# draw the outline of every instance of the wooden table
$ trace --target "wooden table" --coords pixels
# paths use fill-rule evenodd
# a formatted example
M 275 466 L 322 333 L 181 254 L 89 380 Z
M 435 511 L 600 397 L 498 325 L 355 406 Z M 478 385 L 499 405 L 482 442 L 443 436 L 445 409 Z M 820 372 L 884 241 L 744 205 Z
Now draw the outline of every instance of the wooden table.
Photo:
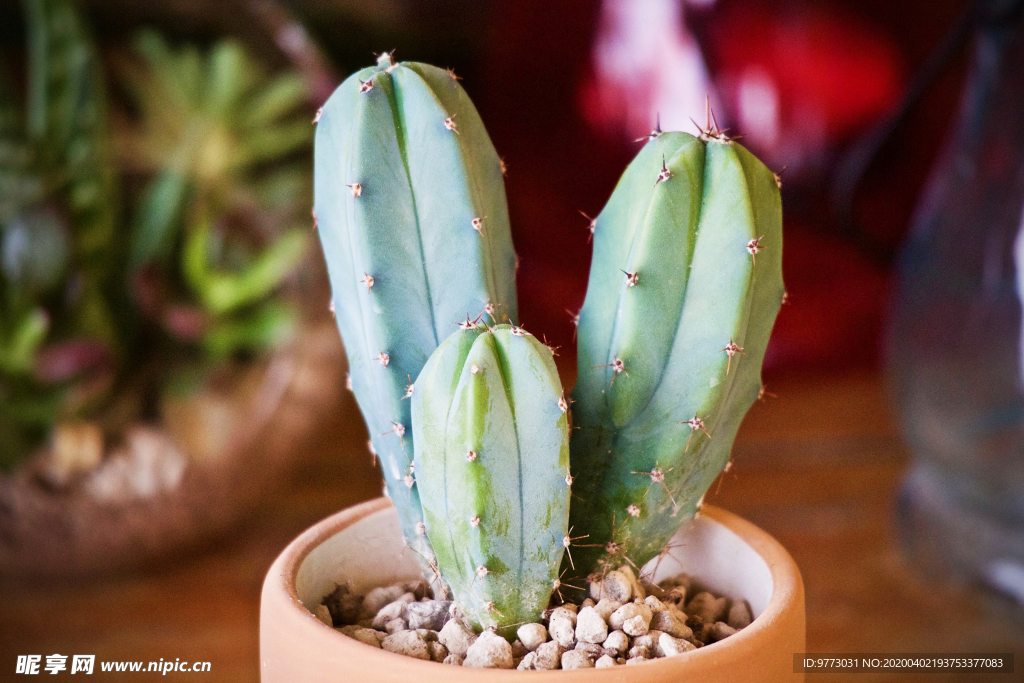
M 743 427 L 734 454 L 734 468 L 707 500 L 737 512 L 772 533 L 792 552 L 803 571 L 807 589 L 808 650 L 822 652 L 921 652 L 1017 651 L 1017 671 L 1024 671 L 1024 618 L 999 602 L 927 580 L 900 553 L 893 534 L 893 497 L 907 459 L 878 377 L 865 372 L 833 377 L 809 376 L 788 379 L 768 387 L 778 397 L 754 406 Z M 12 679 L 16 654 L 96 654 L 99 660 L 210 660 L 213 682 L 258 681 L 258 600 L 265 570 L 284 545 L 306 526 L 338 509 L 380 494 L 381 483 L 365 449 L 365 433 L 351 400 L 332 425 L 327 425 L 310 446 L 310 457 L 291 483 L 270 499 L 236 536 L 202 553 L 157 570 L 84 585 L 0 587 L 0 680 Z M 982 676 L 859 674 L 848 677 L 859 682 L 984 680 Z M 149 681 L 154 675 L 124 674 L 110 677 Z M 834 674 L 811 677 L 834 682 L 842 677 Z M 1014 676 L 1000 675 L 991 679 L 1009 682 Z

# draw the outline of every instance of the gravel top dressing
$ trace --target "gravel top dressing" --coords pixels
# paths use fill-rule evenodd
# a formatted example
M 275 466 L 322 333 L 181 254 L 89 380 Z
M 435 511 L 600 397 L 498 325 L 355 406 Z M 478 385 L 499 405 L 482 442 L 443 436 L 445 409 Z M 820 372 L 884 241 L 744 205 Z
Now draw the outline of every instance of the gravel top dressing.
M 752 617 L 748 603 L 704 591 L 686 574 L 655 585 L 638 579 L 629 566 L 624 566 L 589 584 L 589 596 L 579 604 L 565 603 L 544 612 L 543 622 L 519 625 L 512 643 L 490 630 L 477 635 L 459 620 L 454 602 L 431 598 L 425 581 L 411 581 L 373 589 L 364 596 L 354 594 L 342 584 L 315 609 L 316 617 L 345 635 L 371 646 L 412 657 L 459 666 L 529 670 L 600 668 L 636 664 L 656 658 L 680 655 L 730 636 L 751 623 Z

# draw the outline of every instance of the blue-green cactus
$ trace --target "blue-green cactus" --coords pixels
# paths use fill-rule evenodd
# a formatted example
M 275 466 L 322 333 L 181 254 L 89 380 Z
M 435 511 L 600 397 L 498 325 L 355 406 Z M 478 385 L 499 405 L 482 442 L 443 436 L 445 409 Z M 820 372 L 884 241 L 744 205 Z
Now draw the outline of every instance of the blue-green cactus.
M 626 171 L 596 222 L 593 258 L 587 294 L 578 322 L 578 377 L 574 391 L 572 472 L 575 477 L 571 524 L 586 540 L 576 553 L 576 568 L 584 573 L 629 563 L 639 567 L 662 551 L 683 522 L 695 515 L 705 491 L 729 461 L 732 444 L 742 419 L 761 389 L 760 371 L 768 339 L 783 296 L 781 202 L 776 176 L 746 150 L 711 127 L 699 137 L 656 131 Z
M 455 332 L 433 353 L 416 382 L 412 403 L 416 478 L 425 514 L 426 532 L 436 554 L 441 574 L 450 586 L 460 610 L 476 628 L 495 626 L 505 635 L 504 627 L 539 620 L 557 584 L 567 531 L 570 492 L 567 406 L 550 349 L 520 328 L 503 325 L 489 329 L 478 327 Z
M 420 498 L 412 468 L 413 443 L 409 402 L 411 385 L 432 353 L 460 321 L 482 318 L 491 323 L 518 319 L 514 282 L 515 264 L 500 160 L 472 103 L 451 72 L 418 63 L 395 63 L 386 52 L 375 67 L 363 69 L 346 80 L 318 113 L 315 143 L 315 216 L 330 275 L 334 313 L 347 350 L 352 388 L 367 423 L 373 448 L 380 459 L 388 492 L 398 508 L 406 540 L 431 565 L 433 556 L 423 534 Z

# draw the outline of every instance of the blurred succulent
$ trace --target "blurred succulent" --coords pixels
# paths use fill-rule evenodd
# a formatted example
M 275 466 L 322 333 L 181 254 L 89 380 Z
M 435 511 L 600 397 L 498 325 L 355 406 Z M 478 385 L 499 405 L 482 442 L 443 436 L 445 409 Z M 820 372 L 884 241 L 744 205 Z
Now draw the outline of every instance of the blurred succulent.
M 307 223 L 311 179 L 302 152 L 311 146 L 312 128 L 302 108 L 306 87 L 295 73 L 271 78 L 235 41 L 223 40 L 204 53 L 194 47 L 172 48 L 153 32 L 142 33 L 136 43 L 137 57 L 123 66 L 124 81 L 134 106 L 117 165 L 107 124 L 107 96 L 98 55 L 72 0 L 22 0 L 26 31 L 25 92 L 11 86 L 23 79 L 0 64 L 0 470 L 15 466 L 64 419 L 152 416 L 152 397 L 184 376 L 192 378 L 241 355 L 269 350 L 287 338 L 296 318 L 295 307 L 275 297 L 302 257 L 309 237 L 307 228 L 280 229 Z M 124 213 L 118 202 L 122 180 L 137 198 Z
M 154 32 L 144 32 L 136 39 L 135 50 L 140 60 L 123 63 L 125 78 L 141 123 L 122 143 L 124 162 L 150 177 L 133 218 L 128 258 L 135 280 L 136 298 L 145 312 L 179 341 L 194 342 L 215 362 L 239 352 L 264 350 L 286 338 L 294 320 L 293 308 L 270 298 L 303 257 L 309 230 L 297 226 L 308 219 L 304 201 L 310 194 L 308 171 L 300 157 L 287 164 L 288 158 L 311 145 L 312 129 L 302 110 L 307 86 L 297 74 L 287 73 L 272 78 L 233 40 L 222 40 L 205 53 L 192 46 L 173 48 Z M 278 235 L 281 224 L 297 227 Z
M 42 437 L 57 418 L 90 402 L 109 382 L 110 363 L 117 340 L 107 292 L 116 274 L 105 251 L 114 233 L 117 210 L 115 175 L 108 146 L 104 90 L 98 56 L 70 0 L 23 0 L 27 50 L 24 97 L 10 85 L 12 74 L 0 71 L 0 470 L 12 466 Z

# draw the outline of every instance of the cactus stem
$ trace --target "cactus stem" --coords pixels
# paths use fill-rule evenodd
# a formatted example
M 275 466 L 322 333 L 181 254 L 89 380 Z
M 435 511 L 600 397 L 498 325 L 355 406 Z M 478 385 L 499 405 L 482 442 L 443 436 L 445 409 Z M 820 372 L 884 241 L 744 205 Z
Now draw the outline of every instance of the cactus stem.
M 313 125 L 317 124 L 320 120 L 322 116 L 323 111 L 322 107 L 318 108 L 313 119 L 312 118 L 312 123 Z
M 507 177 L 507 173 L 508 167 L 504 157 L 499 158 L 500 169 L 503 177 Z
M 357 198 L 361 196 L 363 188 L 360 183 L 356 182 L 356 183 L 346 185 L 350 190 L 353 197 Z
M 478 456 L 476 452 L 472 450 L 469 450 L 466 455 L 466 460 L 469 462 L 475 462 Z
M 453 114 L 444 120 L 444 125 L 446 129 L 459 135 L 461 135 L 457 129 L 457 126 L 453 119 L 455 115 Z
M 471 223 L 474 230 L 482 234 L 483 221 L 486 217 L 480 218 L 482 217 L 476 217 L 472 219 Z
M 667 168 L 666 161 L 663 154 L 663 166 L 658 175 L 656 180 L 655 185 L 668 181 L 672 176 L 671 171 Z
M 351 375 L 350 373 L 346 373 L 346 389 L 351 392 L 353 389 L 353 385 Z
M 781 305 L 785 305 L 789 303 L 789 296 L 788 291 L 784 291 L 783 296 L 781 301 Z
M 764 248 L 761 244 L 761 241 L 764 237 L 762 236 L 755 239 L 749 240 L 746 246 L 747 251 L 751 254 L 752 258 L 752 262 L 756 263 L 756 256 L 760 250 Z
M 522 328 L 517 326 L 512 326 L 510 333 L 514 336 L 523 337 L 526 331 Z
M 367 440 L 367 446 L 369 451 L 372 457 L 372 462 L 375 467 L 378 454 L 371 440 Z
M 641 513 L 640 508 L 635 504 L 630 504 L 627 508 L 628 515 L 635 518 L 639 518 Z
M 415 485 L 415 479 L 411 471 L 404 476 L 403 481 L 409 490 Z
M 588 238 L 588 243 L 591 242 L 596 231 L 597 224 L 597 220 L 594 218 L 592 218 L 581 210 L 578 211 L 583 217 L 587 219 L 589 223 L 588 226 L 589 235 Z
M 744 351 L 743 347 L 738 346 L 734 341 L 730 340 L 727 346 L 722 349 L 722 351 L 726 352 L 728 356 L 727 370 L 726 373 L 728 375 L 730 370 L 732 357 L 738 353 L 743 355 Z
M 496 607 L 494 603 L 490 601 L 488 601 L 483 604 L 483 606 L 487 611 L 494 612 L 500 616 L 504 617 L 504 614 L 499 611 Z
M 409 379 L 409 384 L 405 388 L 405 392 L 402 398 L 404 400 L 412 397 L 414 393 L 415 386 L 411 379 L 411 375 L 407 374 L 407 378 Z
M 369 291 L 374 286 L 375 280 L 373 277 L 368 274 L 364 273 L 364 277 L 359 281 L 362 285 L 363 283 Z
M 638 285 L 639 272 L 629 272 L 619 269 L 624 273 L 626 280 L 627 288 L 632 288 Z
M 568 487 L 572 486 L 574 478 L 571 474 L 571 470 L 567 467 L 565 479 L 565 482 Z
M 558 399 L 558 406 L 563 413 L 568 413 L 568 403 L 563 393 L 563 395 Z
M 611 367 L 614 372 L 611 383 L 612 387 L 616 378 L 620 373 L 625 374 L 628 378 L 629 373 L 625 371 L 624 363 L 620 358 L 615 358 L 612 363 L 603 365 L 594 366 L 598 368 Z
M 457 76 L 453 68 L 447 68 L 446 71 L 450 78 L 457 81 L 462 79 L 461 77 Z
M 479 516 L 472 516 L 469 521 L 472 527 L 477 528 L 481 525 L 480 524 L 481 520 L 480 520 Z
M 421 521 L 416 523 L 415 527 L 417 535 L 421 536 L 425 536 L 426 532 L 426 527 L 425 523 Z
M 357 79 L 360 84 L 359 92 L 364 94 L 370 92 L 374 87 L 373 80 L 372 78 L 366 81 L 362 81 L 361 79 Z
M 692 419 L 681 423 L 690 426 L 691 431 L 686 444 L 684 448 L 684 452 L 687 451 L 694 433 L 698 430 L 702 431 L 709 439 L 711 436 L 707 430 L 704 421 L 695 415 Z
M 758 396 L 758 400 L 764 402 L 765 397 L 777 398 L 777 395 L 771 392 L 767 391 L 766 386 L 763 383 L 759 389 Z
M 470 373 L 474 375 L 480 374 L 482 372 L 482 368 L 478 365 L 474 363 L 474 364 L 471 365 L 470 369 Z
M 492 302 L 487 302 L 484 307 L 482 316 L 484 314 L 491 316 L 494 320 L 495 312 L 495 304 L 491 303 Z
M 373 359 L 378 361 L 382 366 L 387 367 L 390 361 L 390 357 L 388 353 L 382 351 Z

